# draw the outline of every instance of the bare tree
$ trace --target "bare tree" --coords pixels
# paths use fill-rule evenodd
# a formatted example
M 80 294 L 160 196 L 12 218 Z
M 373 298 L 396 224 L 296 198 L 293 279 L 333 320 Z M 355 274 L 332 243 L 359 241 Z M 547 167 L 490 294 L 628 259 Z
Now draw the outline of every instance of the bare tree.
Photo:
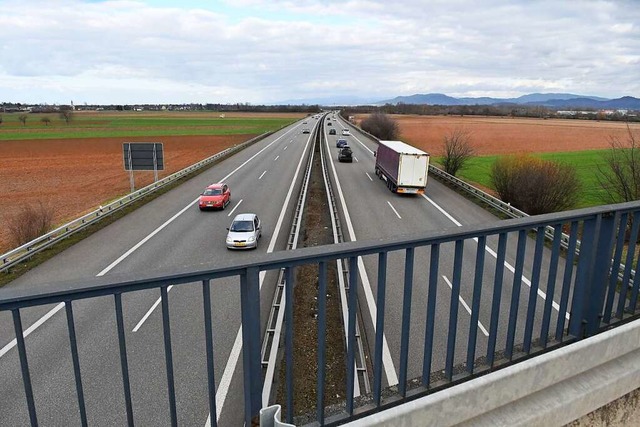
M 7 227 L 13 244 L 19 246 L 28 242 L 46 233 L 51 229 L 54 215 L 54 209 L 40 201 L 37 205 L 22 205 L 16 215 L 6 218 Z
M 361 128 L 367 132 L 383 140 L 393 140 L 398 139 L 399 133 L 399 128 L 397 122 L 387 115 L 380 112 L 375 112 L 361 122 Z
M 22 114 L 18 116 L 19 121 L 21 122 L 24 127 L 25 127 L 28 116 L 26 114 Z
M 46 125 L 44 126 L 48 126 L 50 124 L 51 120 L 49 117 L 42 117 L 40 121 Z
M 60 118 L 65 121 L 65 122 L 67 125 L 72 121 L 73 117 L 73 110 L 69 109 L 62 109 L 60 112 Z
M 458 171 L 463 168 L 465 164 L 474 155 L 474 150 L 471 144 L 471 133 L 463 128 L 454 128 L 449 134 L 445 136 L 443 142 L 444 148 L 443 165 L 445 172 L 455 176 Z
M 565 210 L 574 207 L 581 187 L 574 167 L 525 155 L 520 156 L 508 156 L 500 158 L 493 164 L 491 174 L 492 185 L 501 199 L 529 214 L 534 215 Z
M 598 167 L 597 178 L 600 185 L 604 190 L 603 199 L 604 203 L 616 203 L 640 200 L 640 139 L 631 129 L 627 123 L 627 135 L 626 140 L 622 140 L 617 137 L 610 136 L 609 139 L 610 148 L 604 156 L 604 166 L 600 165 Z

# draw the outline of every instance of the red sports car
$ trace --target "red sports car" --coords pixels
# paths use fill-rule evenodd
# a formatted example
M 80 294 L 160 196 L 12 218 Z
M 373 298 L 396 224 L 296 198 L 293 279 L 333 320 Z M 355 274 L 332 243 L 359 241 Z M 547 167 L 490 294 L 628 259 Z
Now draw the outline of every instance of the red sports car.
M 223 183 L 209 185 L 200 196 L 198 205 L 200 210 L 211 209 L 224 209 L 230 202 L 231 193 L 227 184 Z

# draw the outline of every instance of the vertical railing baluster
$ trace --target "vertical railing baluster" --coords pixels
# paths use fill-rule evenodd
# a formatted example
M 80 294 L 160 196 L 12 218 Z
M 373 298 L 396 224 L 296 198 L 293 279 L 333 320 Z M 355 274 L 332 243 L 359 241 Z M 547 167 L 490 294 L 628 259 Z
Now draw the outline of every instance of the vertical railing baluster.
M 166 367 L 168 391 L 171 426 L 176 427 L 177 425 L 177 411 L 175 391 L 175 387 L 172 352 L 171 339 L 170 323 L 167 285 L 161 287 L 161 299 L 163 328 L 164 344 Z M 212 418 L 215 414 L 211 414 Z
M 576 253 L 579 221 L 573 221 L 571 225 L 569 236 L 569 242 L 567 250 L 561 295 L 561 297 L 558 314 L 555 337 L 556 341 L 561 341 L 564 334 L 564 330 L 565 320 L 567 316 L 567 311 L 569 296 L 571 289 L 571 281 L 572 279 L 574 266 L 573 266 L 576 255 Z
M 121 365 L 125 403 L 127 418 L 127 424 L 129 427 L 133 427 L 134 423 L 130 383 L 127 356 L 125 335 L 123 315 L 121 295 L 120 293 L 114 294 L 117 327 Z
M 286 379 L 286 419 L 287 423 L 293 423 L 293 395 L 294 391 L 293 386 L 293 300 L 294 276 L 292 267 L 288 267 L 285 271 L 286 282 L 285 286 L 285 365 L 286 369 L 285 373 Z
M 243 345 L 243 366 L 245 410 L 245 423 L 250 426 L 253 418 L 258 416 L 262 403 L 262 383 L 260 319 L 260 292 L 259 267 L 249 267 L 240 275 L 241 283 L 241 306 Z
M 628 244 L 627 255 L 625 259 L 625 267 L 621 284 L 618 302 L 616 312 L 616 317 L 622 320 L 630 278 L 635 249 L 638 237 L 638 233 L 640 229 L 640 213 L 634 213 L 633 222 Z
M 534 258 L 532 266 L 532 275 L 529 296 L 527 313 L 526 317 L 524 338 L 523 348 L 524 352 L 528 354 L 530 353 L 533 331 L 539 286 L 543 251 L 545 238 L 545 227 L 542 226 L 537 229 L 536 242 L 534 253 Z M 547 299 L 553 299 L 553 295 L 547 295 Z
M 546 292 L 547 290 L 547 296 L 545 301 L 540 336 L 540 340 L 542 348 L 546 348 L 548 340 L 551 315 L 555 294 L 555 289 L 560 252 L 562 233 L 562 224 L 556 224 L 554 227 L 554 233 L 551 257 L 549 265 L 549 271 Z
M 494 277 L 494 285 L 492 297 L 492 308 L 491 315 L 489 336 L 487 348 L 487 363 L 492 367 L 495 360 L 495 352 L 497 336 L 501 298 L 504 272 L 504 267 L 507 238 L 507 233 L 499 233 L 498 247 L 496 259 L 496 265 Z
M 468 373 L 472 374 L 474 370 L 477 336 L 481 297 L 484 267 L 484 263 L 486 248 L 486 236 L 479 236 L 477 243 L 477 248 L 475 266 L 475 273 L 472 303 L 472 308 L 467 350 L 467 359 L 466 364 Z
M 373 366 L 374 372 L 374 400 L 376 406 L 380 406 L 381 396 L 382 371 L 383 365 L 382 355 L 384 331 L 385 305 L 387 258 L 387 252 L 380 252 L 378 255 L 378 273 L 376 303 L 377 307 L 376 318 L 376 336 L 374 350 L 374 362 Z
M 571 316 L 569 320 L 569 324 L 568 333 L 574 337 L 579 339 L 583 338 L 585 322 L 586 322 L 586 311 L 585 302 L 588 296 L 590 275 L 593 270 L 593 264 L 597 247 L 597 241 L 596 230 L 600 228 L 601 214 L 596 216 L 585 220 L 583 224 L 583 231 L 577 268 L 571 304 Z
M 634 275 L 633 286 L 629 303 L 628 310 L 631 314 L 634 314 L 636 309 L 637 305 L 638 296 L 640 288 L 640 277 L 636 278 L 638 274 L 640 265 L 640 251 L 636 261 L 636 266 L 635 270 L 637 275 Z
M 520 230 L 518 233 L 518 237 L 516 257 L 514 276 L 512 287 L 511 301 L 510 305 L 508 329 L 507 332 L 507 339 L 505 349 L 505 357 L 510 360 L 512 359 L 516 332 L 518 307 L 522 282 L 524 262 L 524 258 L 527 238 L 527 230 Z
M 626 235 L 626 230 L 629 218 L 629 213 L 624 213 L 621 217 L 618 228 L 618 232 L 611 273 L 609 277 L 608 287 L 606 297 L 606 302 L 602 321 L 605 323 L 609 323 L 611 319 L 611 315 L 616 292 L 616 290 L 619 278 L 619 272 Z
M 453 374 L 453 369 L 455 357 L 455 343 L 456 339 L 458 310 L 460 304 L 459 299 L 461 282 L 462 266 L 464 240 L 456 240 L 455 245 L 452 291 L 450 302 L 448 329 L 447 351 L 445 369 L 445 378 L 451 382 Z
M 326 261 L 319 262 L 319 276 L 318 295 L 317 299 L 318 303 L 318 336 L 317 359 L 318 364 L 317 389 L 316 418 L 320 425 L 324 425 L 324 391 L 326 367 L 325 361 L 326 347 L 326 316 L 327 274 L 327 266 Z
M 28 364 L 22 324 L 19 309 L 13 309 L 12 312 L 17 345 L 22 374 L 30 421 L 32 427 L 37 427 L 38 423 L 37 419 L 34 399 Z
M 585 330 L 586 336 L 591 336 L 597 333 L 600 328 L 604 307 L 608 278 L 611 273 L 612 251 L 615 234 L 615 226 L 620 218 L 619 213 L 608 213 L 601 216 L 600 226 L 597 230 L 596 245 L 594 256 L 590 271 L 585 306 L 585 316 L 586 321 Z
M 355 349 L 355 327 L 357 308 L 357 282 L 358 276 L 357 263 L 358 257 L 349 257 L 349 282 L 348 305 L 348 328 L 347 351 L 347 364 L 346 405 L 346 410 L 349 415 L 353 415 L 353 408 L 354 404 L 353 400 L 354 390 L 354 371 Z
M 64 302 L 65 304 L 67 322 L 71 353 L 78 401 L 80 415 L 81 425 L 86 427 L 88 424 L 81 375 L 78 351 L 72 305 L 71 299 Z
M 425 340 L 423 358 L 422 386 L 429 388 L 431 376 L 431 368 L 433 353 L 433 343 L 434 337 L 435 317 L 438 282 L 439 252 L 439 244 L 432 244 L 430 252 L 430 268 L 427 301 L 427 312 L 425 330 Z
M 214 369 L 213 336 L 211 304 L 211 298 L 210 281 L 206 279 L 202 281 L 203 297 L 203 302 L 205 329 L 205 338 L 207 365 L 208 381 L 208 400 L 210 416 L 210 422 L 213 427 L 217 427 L 217 413 L 215 395 L 216 395 Z
M 407 371 L 409 347 L 411 308 L 411 303 L 413 283 L 414 248 L 407 248 L 405 254 L 404 284 L 403 297 L 403 308 L 402 321 L 401 338 L 399 384 L 399 392 L 402 397 L 406 396 Z

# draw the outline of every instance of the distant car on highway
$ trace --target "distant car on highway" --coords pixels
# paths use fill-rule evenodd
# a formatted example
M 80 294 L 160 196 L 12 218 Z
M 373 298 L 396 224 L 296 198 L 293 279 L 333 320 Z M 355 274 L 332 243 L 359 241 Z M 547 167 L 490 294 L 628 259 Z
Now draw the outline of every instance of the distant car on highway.
M 305 127 L 302 131 L 303 134 L 310 134 L 310 129 L 306 128 Z
M 227 228 L 228 232 L 226 239 L 226 245 L 228 249 L 243 249 L 258 248 L 258 241 L 261 236 L 261 224 L 257 215 L 253 213 L 243 213 L 235 216 L 229 228 Z
M 213 184 L 207 187 L 203 193 L 201 193 L 198 204 L 200 210 L 211 209 L 220 209 L 224 210 L 226 206 L 230 203 L 231 192 L 227 184 L 223 183 L 216 183 L 218 184 Z
M 329 135 L 336 135 L 336 129 L 333 128 L 329 130 Z
M 344 139 L 340 138 L 342 139 L 337 139 L 336 143 L 336 147 L 341 148 L 348 145 L 348 143 L 346 139 Z
M 332 122 L 328 121 L 327 124 L 328 126 L 332 126 Z
M 339 150 L 338 159 L 339 162 L 351 162 L 353 161 L 352 152 L 351 148 L 347 145 L 348 146 L 344 146 Z
M 350 133 L 349 129 L 343 129 L 342 131 L 342 135 L 345 136 L 349 136 L 350 134 Z

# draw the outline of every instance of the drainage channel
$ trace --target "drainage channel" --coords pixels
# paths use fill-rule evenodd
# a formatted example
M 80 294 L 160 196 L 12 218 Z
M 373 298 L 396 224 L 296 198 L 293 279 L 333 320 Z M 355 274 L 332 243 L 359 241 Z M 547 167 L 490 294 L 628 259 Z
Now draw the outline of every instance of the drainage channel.
M 324 140 L 323 117 L 314 131 L 314 143 L 309 158 L 296 208 L 287 246 L 287 250 L 305 246 L 326 245 L 342 241 L 342 232 L 336 205 L 327 172 L 326 157 L 323 153 L 322 144 Z M 297 267 L 294 294 L 294 376 L 294 412 L 298 417 L 315 409 L 317 373 L 316 365 L 317 333 L 317 298 L 318 268 L 314 265 Z M 346 391 L 346 380 L 344 367 L 346 351 L 346 338 L 348 275 L 347 264 L 340 259 L 334 264 L 328 265 L 327 284 L 327 320 L 325 402 L 326 406 L 343 403 Z M 263 405 L 274 403 L 284 404 L 286 400 L 284 392 L 284 362 L 280 363 L 284 350 L 283 326 L 285 307 L 285 284 L 284 270 L 280 270 L 262 349 L 262 364 L 265 377 L 263 392 Z M 357 340 L 355 364 L 357 374 L 354 379 L 354 396 L 370 392 L 370 388 L 360 330 L 357 322 L 356 327 Z

